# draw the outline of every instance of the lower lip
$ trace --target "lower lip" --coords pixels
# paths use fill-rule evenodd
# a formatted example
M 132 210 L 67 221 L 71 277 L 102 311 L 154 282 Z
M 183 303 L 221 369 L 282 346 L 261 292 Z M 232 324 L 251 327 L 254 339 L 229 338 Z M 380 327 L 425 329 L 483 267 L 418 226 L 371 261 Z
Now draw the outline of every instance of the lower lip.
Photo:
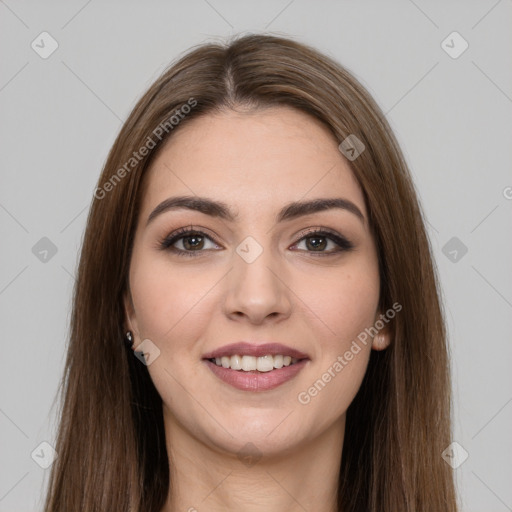
M 281 385 L 290 380 L 302 370 L 309 360 L 305 359 L 288 366 L 266 372 L 250 371 L 248 372 L 221 367 L 205 359 L 206 364 L 216 376 L 228 384 L 240 390 L 257 392 L 271 390 Z

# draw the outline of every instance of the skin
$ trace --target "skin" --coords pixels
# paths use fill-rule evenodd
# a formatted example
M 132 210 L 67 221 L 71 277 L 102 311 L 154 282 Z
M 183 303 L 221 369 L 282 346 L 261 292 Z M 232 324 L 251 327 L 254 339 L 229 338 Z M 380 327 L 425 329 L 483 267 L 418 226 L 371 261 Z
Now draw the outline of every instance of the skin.
M 310 388 L 350 347 L 359 334 L 378 320 L 379 280 L 378 259 L 362 191 L 332 134 L 316 119 L 287 106 L 255 111 L 225 111 L 196 118 L 175 132 L 153 162 L 148 174 L 135 236 L 129 278 L 130 290 L 125 299 L 126 327 L 134 333 L 134 347 L 147 338 L 161 351 L 147 368 L 162 399 L 171 473 L 171 492 L 163 511 L 239 510 L 252 511 L 313 510 L 320 512 L 334 510 L 347 410 L 361 384 L 372 348 L 380 351 L 389 345 L 388 329 L 381 330 L 311 401 L 304 405 L 296 397 Z M 214 375 L 202 359 L 205 353 L 239 340 L 256 343 L 279 342 L 307 353 L 310 361 L 291 381 L 269 391 L 242 391 L 229 386 Z M 161 201 L 176 195 L 195 195 L 226 202 L 240 217 L 232 223 L 186 208 L 164 212 L 146 225 L 148 216 Z M 345 209 L 330 209 L 276 224 L 273 219 L 280 208 L 291 201 L 341 197 L 352 201 L 364 215 L 365 221 Z M 180 228 L 190 226 L 207 234 L 195 257 L 183 257 L 159 248 L 160 241 Z M 350 251 L 335 252 L 338 244 L 326 237 L 317 253 L 305 237 L 305 229 L 325 227 L 346 237 L 355 247 Z M 235 250 L 248 235 L 254 238 L 264 251 L 254 262 L 248 264 Z M 250 451 L 246 444 L 251 442 L 260 458 L 244 463 L 239 458 Z M 176 248 L 193 252 L 191 236 L 174 242 Z

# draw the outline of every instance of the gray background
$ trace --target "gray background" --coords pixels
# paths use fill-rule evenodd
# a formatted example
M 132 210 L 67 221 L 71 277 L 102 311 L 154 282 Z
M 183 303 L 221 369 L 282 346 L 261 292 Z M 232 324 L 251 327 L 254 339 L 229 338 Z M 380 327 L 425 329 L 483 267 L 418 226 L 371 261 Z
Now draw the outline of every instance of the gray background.
M 432 2 L 417 0 L 378 2 L 288 0 L 248 2 L 222 0 L 112 2 L 87 1 L 47 2 L 0 0 L 0 43 L 2 50 L 0 83 L 1 155 L 0 221 L 2 237 L 0 275 L 1 353 L 0 364 L 0 511 L 41 510 L 43 489 L 49 472 L 38 465 L 52 454 L 43 441 L 53 444 L 56 417 L 52 404 L 63 367 L 71 297 L 78 252 L 95 183 L 119 128 L 138 98 L 171 60 L 193 45 L 241 32 L 265 32 L 296 37 L 339 60 L 361 80 L 382 107 L 400 142 L 412 172 L 424 207 L 443 289 L 453 361 L 455 424 L 454 438 L 470 456 L 456 471 L 464 512 L 512 511 L 511 460 L 512 387 L 511 362 L 512 299 L 511 244 L 512 175 L 508 172 L 511 160 L 512 67 L 510 63 L 512 0 Z M 60 46 L 45 60 L 30 47 L 33 40 L 47 51 L 51 43 L 38 35 L 47 30 Z M 467 50 L 455 59 L 444 50 L 459 52 L 464 42 L 452 38 L 441 44 L 455 30 L 470 44 Z M 43 237 L 50 239 L 58 252 L 42 253 L 49 243 Z

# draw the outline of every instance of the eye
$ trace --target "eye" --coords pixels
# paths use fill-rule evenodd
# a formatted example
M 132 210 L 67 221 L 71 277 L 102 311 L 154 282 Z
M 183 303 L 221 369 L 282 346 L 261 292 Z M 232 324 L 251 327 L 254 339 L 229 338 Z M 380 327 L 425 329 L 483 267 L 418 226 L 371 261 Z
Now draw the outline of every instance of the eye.
M 180 256 L 195 257 L 208 250 L 217 250 L 219 247 L 211 237 L 202 231 L 189 226 L 178 230 L 162 240 L 159 245 L 162 250 L 169 250 Z M 350 241 L 340 234 L 331 231 L 325 228 L 317 228 L 307 232 L 291 247 L 297 247 L 304 243 L 305 249 L 299 249 L 300 251 L 310 253 L 315 256 L 328 256 L 352 250 L 354 246 Z M 213 245 L 208 248 L 208 241 Z M 330 245 L 331 249 L 326 251 Z
M 171 250 L 179 256 L 189 256 L 193 257 L 206 250 L 214 249 L 218 247 L 211 237 L 205 233 L 190 226 L 190 227 L 181 228 L 164 239 L 160 243 L 161 249 L 167 250 Z M 207 241 L 213 242 L 214 247 L 205 247 Z
M 353 244 L 343 236 L 329 230 L 324 228 L 310 231 L 297 242 L 293 247 L 297 247 L 303 242 L 306 248 L 305 251 L 313 254 L 316 256 L 327 256 L 351 250 L 354 248 Z M 324 250 L 329 246 L 329 242 L 331 242 L 331 249 L 334 245 L 334 250 Z

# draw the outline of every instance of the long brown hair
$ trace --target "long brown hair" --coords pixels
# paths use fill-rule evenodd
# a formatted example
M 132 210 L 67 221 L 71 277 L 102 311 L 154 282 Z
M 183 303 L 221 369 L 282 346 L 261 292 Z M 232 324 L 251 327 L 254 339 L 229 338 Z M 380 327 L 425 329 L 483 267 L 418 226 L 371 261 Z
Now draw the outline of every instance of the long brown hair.
M 124 345 L 125 327 L 123 300 L 127 290 L 131 248 L 143 190 L 143 178 L 155 154 L 169 136 L 190 120 L 216 110 L 241 107 L 258 108 L 282 105 L 294 107 L 322 121 L 340 143 L 353 134 L 366 146 L 358 158 L 348 162 L 363 191 L 378 250 L 381 285 L 381 312 L 400 302 L 402 310 L 391 323 L 392 335 L 391 347 L 381 352 L 372 351 L 367 372 L 358 394 L 348 409 L 339 483 L 338 506 L 344 512 L 409 512 L 416 511 L 455 512 L 457 508 L 452 471 L 440 455 L 451 441 L 449 360 L 444 321 L 436 273 L 421 209 L 405 160 L 384 114 L 362 85 L 342 66 L 308 46 L 286 38 L 267 35 L 247 35 L 223 44 L 205 44 L 192 49 L 163 73 L 136 104 L 115 141 L 98 182 L 87 221 L 74 292 L 69 345 L 61 390 L 60 426 L 56 442 L 58 456 L 51 470 L 45 511 L 161 511 L 171 486 L 161 400 L 145 368 Z M 143 146 L 150 149 L 141 156 Z

